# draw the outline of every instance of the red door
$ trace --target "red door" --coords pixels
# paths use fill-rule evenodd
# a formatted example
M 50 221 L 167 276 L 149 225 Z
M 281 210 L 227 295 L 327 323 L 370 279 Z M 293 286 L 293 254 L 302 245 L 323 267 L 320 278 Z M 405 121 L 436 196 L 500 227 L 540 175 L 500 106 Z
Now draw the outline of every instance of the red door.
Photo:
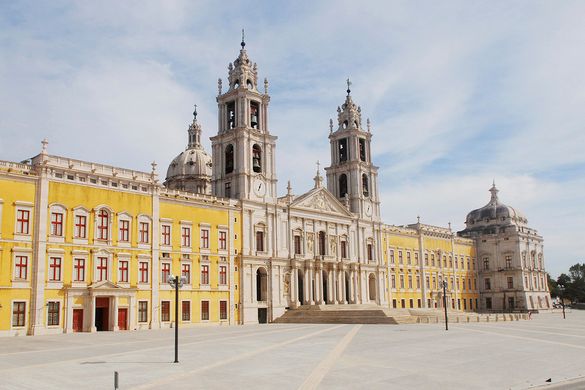
M 126 308 L 119 308 L 118 311 L 118 326 L 119 330 L 127 330 L 127 315 L 128 309 Z
M 82 332 L 83 330 L 83 309 L 73 309 L 73 331 L 76 332 Z

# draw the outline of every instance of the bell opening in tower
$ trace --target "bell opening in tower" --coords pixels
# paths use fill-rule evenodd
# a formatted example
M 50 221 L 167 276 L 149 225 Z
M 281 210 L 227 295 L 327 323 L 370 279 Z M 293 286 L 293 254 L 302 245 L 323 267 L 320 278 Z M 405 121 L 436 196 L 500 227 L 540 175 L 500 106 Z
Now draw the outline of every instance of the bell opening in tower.
M 234 168 L 234 148 L 232 144 L 230 144 L 226 147 L 225 154 L 225 174 L 228 174 L 233 172 Z
M 344 198 L 347 194 L 347 187 L 348 189 L 347 180 L 347 175 L 345 174 L 341 174 L 339 178 L 339 196 L 340 198 Z
M 250 101 L 250 126 L 254 129 L 259 129 L 259 121 L 258 117 L 259 109 L 259 104 L 256 102 L 252 101 L 251 103 Z
M 360 138 L 359 141 L 359 146 L 360 160 L 365 162 L 366 160 L 366 154 L 365 139 Z
M 344 138 L 339 140 L 339 160 L 340 162 L 344 162 L 348 160 L 348 138 Z
M 236 119 L 235 106 L 235 102 L 227 102 L 226 107 L 228 129 L 232 129 L 236 127 Z
M 262 152 L 260 147 L 258 144 L 254 144 L 252 149 L 253 159 L 253 171 L 259 174 L 262 170 L 261 160 L 261 156 Z
M 365 174 L 363 174 L 362 177 L 362 188 L 364 197 L 368 197 L 369 195 L 369 189 L 368 176 Z

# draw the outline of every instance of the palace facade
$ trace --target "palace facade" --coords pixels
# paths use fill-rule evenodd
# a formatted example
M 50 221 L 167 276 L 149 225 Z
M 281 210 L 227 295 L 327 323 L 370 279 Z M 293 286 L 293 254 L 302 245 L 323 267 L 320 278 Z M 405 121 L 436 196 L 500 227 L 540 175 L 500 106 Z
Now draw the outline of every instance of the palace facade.
M 170 327 L 174 319 L 174 292 L 167 282 L 170 275 L 180 275 L 186 280 L 179 293 L 180 326 L 272 322 L 286 311 L 305 305 L 344 305 L 369 304 L 395 308 L 442 308 L 444 290 L 449 308 L 467 311 L 504 310 L 534 310 L 550 308 L 541 237 L 527 225 L 527 219 L 514 209 L 499 202 L 494 184 L 489 204 L 467 215 L 466 229 L 457 233 L 448 228 L 417 223 L 400 226 L 384 224 L 381 219 L 377 167 L 373 164 L 371 152 L 372 130 L 369 119 L 363 124 L 361 108 L 353 102 L 349 87 L 343 103 L 337 110 L 337 121 L 329 126 L 331 161 L 324 179 L 318 166 L 312 190 L 296 196 L 289 182 L 286 195 L 277 195 L 276 140 L 270 129 L 268 81 L 259 90 L 257 65 L 250 60 L 243 44 L 238 57 L 230 66 L 225 92 L 221 78 L 218 83 L 218 133 L 211 138 L 212 150 L 208 155 L 201 143 L 202 129 L 196 114 L 188 129 L 188 147 L 170 163 L 162 185 L 154 163 L 151 172 L 140 172 L 48 154 L 46 140 L 40 154 L 25 163 L 0 162 L 0 335 L 12 335 Z

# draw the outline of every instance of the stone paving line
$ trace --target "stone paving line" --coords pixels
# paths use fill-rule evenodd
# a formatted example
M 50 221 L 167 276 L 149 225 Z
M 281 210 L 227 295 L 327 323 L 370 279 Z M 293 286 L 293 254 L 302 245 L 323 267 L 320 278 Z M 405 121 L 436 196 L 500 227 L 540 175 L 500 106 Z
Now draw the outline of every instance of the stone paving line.
M 173 329 L 131 332 L 57 335 L 29 337 L 0 338 L 0 389 L 113 389 L 113 371 L 120 372 L 120 390 L 172 388 L 176 389 L 273 388 L 288 389 L 391 388 L 450 389 L 577 389 L 585 387 L 585 312 L 573 311 L 564 321 L 558 313 L 538 314 L 529 321 L 451 324 L 448 332 L 442 324 L 394 325 L 334 325 L 278 324 L 229 327 L 207 327 L 180 329 L 180 364 L 173 364 Z M 551 384 L 544 383 L 550 377 Z

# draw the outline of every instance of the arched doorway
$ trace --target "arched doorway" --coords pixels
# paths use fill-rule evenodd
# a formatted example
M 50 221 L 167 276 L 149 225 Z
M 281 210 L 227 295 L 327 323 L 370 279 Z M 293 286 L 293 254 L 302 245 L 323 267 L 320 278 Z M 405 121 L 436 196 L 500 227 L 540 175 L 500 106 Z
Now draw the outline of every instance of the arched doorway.
M 350 280 L 349 275 L 347 271 L 344 271 L 345 281 L 345 301 L 348 303 L 350 303 Z
M 329 302 L 328 291 L 328 275 L 326 271 L 324 270 L 322 270 L 321 277 L 322 275 L 323 287 L 323 303 L 326 304 Z
M 326 253 L 326 240 L 325 233 L 324 231 L 320 231 L 318 234 L 319 251 L 319 255 L 324 256 Z
M 372 272 L 369 276 L 368 280 L 369 294 L 369 300 L 371 301 L 375 301 L 376 299 L 376 278 L 374 274 Z
M 267 300 L 267 271 L 262 267 L 258 267 L 256 274 L 256 299 L 259 303 Z
M 303 305 L 304 303 L 304 280 L 302 274 L 302 270 L 299 270 L 298 275 L 298 281 L 297 285 L 298 291 L 298 298 L 300 305 Z

